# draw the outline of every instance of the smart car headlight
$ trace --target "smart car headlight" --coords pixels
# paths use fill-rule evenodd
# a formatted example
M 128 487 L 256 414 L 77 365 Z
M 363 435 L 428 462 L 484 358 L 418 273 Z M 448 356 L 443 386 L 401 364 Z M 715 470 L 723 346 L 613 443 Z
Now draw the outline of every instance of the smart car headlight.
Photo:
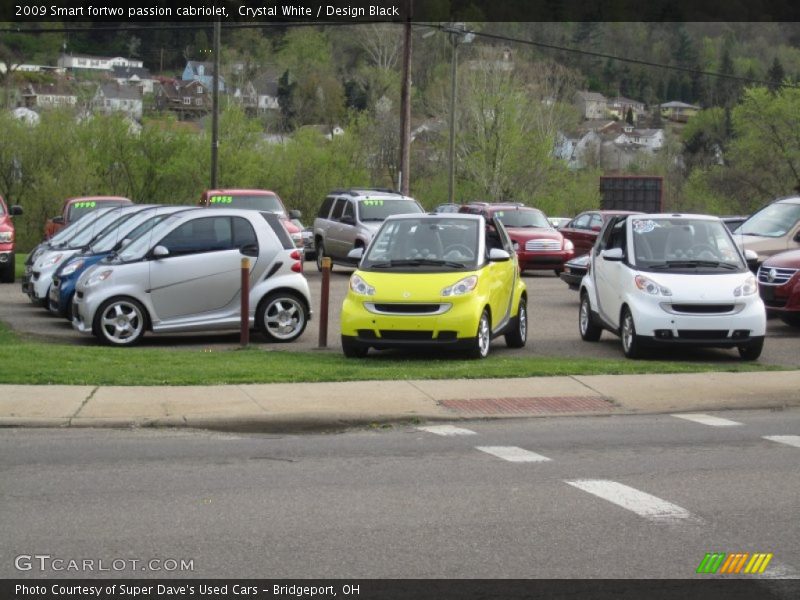
M 756 278 L 752 275 L 748 275 L 743 284 L 739 286 L 734 289 L 734 296 L 736 297 L 754 295 L 758 290 L 758 286 Z
M 108 279 L 113 273 L 113 269 L 107 269 L 105 270 L 99 271 L 89 276 L 85 282 L 84 287 L 90 287 Z
M 466 294 L 474 290 L 478 282 L 478 278 L 475 274 L 458 281 L 452 285 L 445 288 L 441 291 L 441 296 L 457 296 Z
M 63 253 L 58 253 L 48 258 L 41 263 L 40 267 L 43 268 L 51 266 L 60 262 L 63 257 Z
M 672 296 L 672 292 L 667 288 L 648 278 L 641 275 L 636 275 L 634 279 L 635 284 L 638 289 L 648 294 L 656 296 L 660 295 L 665 296 Z
M 84 265 L 84 260 L 78 260 L 73 262 L 72 262 L 65 266 L 60 275 L 65 277 L 73 274 Z
M 362 278 L 358 274 L 353 274 L 350 280 L 350 288 L 353 292 L 357 294 L 371 296 L 375 295 L 375 288 L 371 286 Z

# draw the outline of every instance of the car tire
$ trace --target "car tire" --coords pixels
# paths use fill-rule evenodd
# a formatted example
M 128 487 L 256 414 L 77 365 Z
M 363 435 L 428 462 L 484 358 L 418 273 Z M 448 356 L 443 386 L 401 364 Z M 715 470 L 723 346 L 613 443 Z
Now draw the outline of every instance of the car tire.
M 588 295 L 585 291 L 581 296 L 579 312 L 579 330 L 582 340 L 590 342 L 596 342 L 600 339 L 602 332 L 602 328 L 595 322 L 591 307 Z
M 1 273 L 0 274 L 0 282 L 5 283 L 14 283 L 15 279 L 15 254 L 12 252 L 9 256 L 9 260 L 5 264 Z
M 479 321 L 475 337 L 472 344 L 469 354 L 470 358 L 477 359 L 482 359 L 487 357 L 490 351 L 491 343 L 491 324 L 488 311 L 484 309 Z
M 526 301 L 525 297 L 521 297 L 519 304 L 517 316 L 512 321 L 509 332 L 505 334 L 506 345 L 511 348 L 523 348 L 526 344 L 527 338 L 528 322 Z
M 104 302 L 96 312 L 93 321 L 93 334 L 104 343 L 115 346 L 132 346 L 139 342 L 143 336 L 147 327 L 147 314 L 143 306 L 133 298 L 123 297 L 115 297 Z
M 351 340 L 343 336 L 342 335 L 341 341 L 343 353 L 346 358 L 363 358 L 367 356 L 369 347 L 363 344 Z
M 288 291 L 269 294 L 259 303 L 256 313 L 257 324 L 262 333 L 272 342 L 283 343 L 292 342 L 301 336 L 305 329 L 309 318 L 308 309 L 303 299 L 298 295 Z
M 620 336 L 622 341 L 623 351 L 626 357 L 630 359 L 637 359 L 643 356 L 641 345 L 638 339 L 632 314 L 629 308 L 625 306 L 622 311 L 620 325 Z
M 765 339 L 761 338 L 746 345 L 741 345 L 737 347 L 741 359 L 747 361 L 753 361 L 758 359 L 762 352 Z
M 786 324 L 793 327 L 800 327 L 800 313 L 784 313 L 780 315 L 780 319 Z
M 318 271 L 322 272 L 323 268 L 323 259 L 325 256 L 325 249 L 324 244 L 321 240 L 316 247 L 316 253 L 315 260 Z M 333 269 L 333 264 L 331 261 L 331 272 Z
M 554 269 L 554 273 L 556 277 L 560 277 L 560 276 L 563 271 L 562 269 Z

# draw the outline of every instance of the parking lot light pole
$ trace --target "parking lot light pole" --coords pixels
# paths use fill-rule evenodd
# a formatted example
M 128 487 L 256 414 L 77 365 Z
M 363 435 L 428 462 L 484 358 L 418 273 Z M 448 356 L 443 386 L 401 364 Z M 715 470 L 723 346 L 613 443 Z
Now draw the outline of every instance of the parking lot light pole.
M 450 35 L 450 41 L 452 45 L 451 70 L 450 108 L 449 123 L 449 139 L 448 166 L 449 170 L 448 189 L 448 203 L 454 203 L 455 185 L 455 120 L 457 85 L 457 67 L 458 45 L 461 43 L 470 43 L 474 38 L 474 34 L 466 31 L 465 23 L 454 23 L 442 29 Z

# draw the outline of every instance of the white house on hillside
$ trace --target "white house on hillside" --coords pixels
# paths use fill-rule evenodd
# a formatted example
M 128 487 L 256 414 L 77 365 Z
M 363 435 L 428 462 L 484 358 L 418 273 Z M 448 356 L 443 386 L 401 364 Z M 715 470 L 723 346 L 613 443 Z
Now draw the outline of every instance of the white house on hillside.
M 107 83 L 98 87 L 92 102 L 92 106 L 95 112 L 106 114 L 116 113 L 120 112 L 133 119 L 141 119 L 143 106 L 142 95 L 142 91 L 140 88 L 131 86 L 121 86 L 115 83 Z
M 111 70 L 116 66 L 124 67 L 143 68 L 143 62 L 139 60 L 129 59 L 122 57 L 104 57 L 85 55 L 73 55 L 61 54 L 57 63 L 59 67 L 74 69 Z
M 663 129 L 636 129 L 627 125 L 623 130 L 613 141 L 618 144 L 632 144 L 650 151 L 655 151 L 663 147 L 665 141 Z
M 577 107 L 583 119 L 601 119 L 606 117 L 607 109 L 607 99 L 602 94 L 586 91 L 577 91 L 574 97 L 574 103 Z

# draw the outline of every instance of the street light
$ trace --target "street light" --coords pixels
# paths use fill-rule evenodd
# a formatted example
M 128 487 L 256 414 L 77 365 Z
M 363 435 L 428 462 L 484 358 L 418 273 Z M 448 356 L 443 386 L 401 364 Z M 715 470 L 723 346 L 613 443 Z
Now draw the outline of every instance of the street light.
M 453 23 L 442 28 L 443 30 L 450 35 L 450 41 L 453 48 L 451 62 L 451 82 L 449 136 L 449 168 L 448 199 L 449 203 L 454 203 L 455 183 L 455 118 L 456 102 L 457 80 L 457 52 L 459 44 L 464 43 L 470 43 L 474 38 L 474 34 L 467 31 L 464 23 Z

